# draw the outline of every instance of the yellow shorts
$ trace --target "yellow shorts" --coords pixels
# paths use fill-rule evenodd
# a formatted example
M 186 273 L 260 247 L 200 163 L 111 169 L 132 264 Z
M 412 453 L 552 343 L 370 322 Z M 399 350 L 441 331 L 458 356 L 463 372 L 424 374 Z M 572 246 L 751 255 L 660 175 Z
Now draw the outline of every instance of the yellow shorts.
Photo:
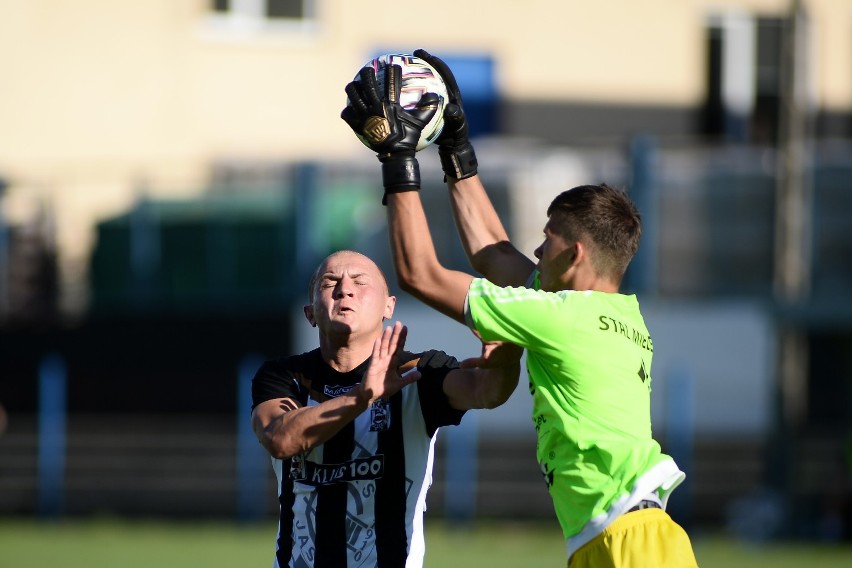
M 577 550 L 571 557 L 568 563 L 568 568 L 697 568 L 697 564 L 688 535 L 668 514 L 659 509 L 650 508 L 628 513 L 618 518 L 600 534 Z

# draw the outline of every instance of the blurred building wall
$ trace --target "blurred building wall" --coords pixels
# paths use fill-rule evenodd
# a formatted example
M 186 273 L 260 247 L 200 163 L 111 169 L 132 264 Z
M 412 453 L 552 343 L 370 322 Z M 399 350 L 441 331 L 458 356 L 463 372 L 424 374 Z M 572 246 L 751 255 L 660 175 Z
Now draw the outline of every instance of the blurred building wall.
M 338 116 L 344 102 L 343 87 L 363 62 L 378 51 L 424 48 L 445 56 L 485 55 L 493 59 L 502 136 L 537 136 L 553 144 L 600 138 L 612 142 L 635 130 L 655 130 L 669 136 L 694 136 L 706 93 L 707 32 L 725 14 L 753 19 L 783 17 L 790 3 L 783 0 L 565 2 L 538 0 L 530 2 L 439 2 L 404 12 L 377 1 L 305 0 L 301 19 L 274 19 L 244 14 L 236 6 L 264 6 L 264 2 L 216 2 L 204 0 L 87 0 L 74 3 L 32 0 L 0 3 L 0 78 L 3 84 L 0 113 L 0 174 L 11 181 L 3 210 L 13 224 L 36 204 L 46 205 L 55 215 L 63 311 L 74 313 L 86 308 L 85 260 L 92 246 L 94 221 L 127 209 L 141 195 L 187 196 L 201 192 L 216 163 L 338 158 L 367 155 Z M 832 0 L 806 1 L 813 25 L 813 91 L 816 105 L 831 116 L 848 116 L 852 107 L 852 4 Z M 215 5 L 231 6 L 231 13 L 215 12 Z

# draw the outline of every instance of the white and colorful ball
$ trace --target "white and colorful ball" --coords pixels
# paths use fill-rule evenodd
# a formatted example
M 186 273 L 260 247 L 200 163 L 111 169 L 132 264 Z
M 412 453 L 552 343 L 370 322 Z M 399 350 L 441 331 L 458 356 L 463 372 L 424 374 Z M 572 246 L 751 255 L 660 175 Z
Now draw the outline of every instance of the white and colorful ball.
M 400 65 L 402 78 L 399 103 L 405 109 L 412 109 L 424 94 L 428 92 L 437 94 L 440 98 L 438 108 L 432 119 L 427 123 L 422 132 L 416 148 L 417 152 L 430 145 L 440 134 L 444 126 L 443 112 L 448 100 L 448 94 L 446 86 L 437 70 L 424 60 L 411 54 L 382 54 L 367 62 L 363 67 L 372 67 L 375 71 L 379 93 L 382 97 L 385 92 L 385 69 L 387 65 Z M 362 142 L 369 147 L 368 143 L 362 136 L 358 135 Z M 355 79 L 359 79 L 357 73 Z

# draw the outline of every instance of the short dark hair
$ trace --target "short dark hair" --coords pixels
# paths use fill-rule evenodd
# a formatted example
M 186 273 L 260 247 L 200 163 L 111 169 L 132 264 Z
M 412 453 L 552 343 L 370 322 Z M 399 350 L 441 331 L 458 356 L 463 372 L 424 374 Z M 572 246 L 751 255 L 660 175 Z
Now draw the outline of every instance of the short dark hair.
M 546 211 L 557 233 L 568 240 L 585 241 L 585 245 L 593 247 L 592 263 L 599 274 L 620 281 L 628 265 L 638 249 L 642 231 L 640 215 L 635 205 L 625 192 L 605 184 L 578 186 L 560 193 L 551 203 Z

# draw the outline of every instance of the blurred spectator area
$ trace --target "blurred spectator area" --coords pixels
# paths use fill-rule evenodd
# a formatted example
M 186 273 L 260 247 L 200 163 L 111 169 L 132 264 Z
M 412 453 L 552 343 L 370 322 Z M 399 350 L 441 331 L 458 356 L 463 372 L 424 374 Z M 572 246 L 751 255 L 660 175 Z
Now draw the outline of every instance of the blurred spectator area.
M 0 441 L 0 513 L 30 513 L 34 510 L 38 367 L 45 356 L 57 352 L 66 363 L 68 384 L 67 511 L 73 513 L 232 515 L 235 505 L 235 424 L 248 418 L 248 408 L 236 408 L 237 369 L 248 355 L 275 356 L 293 352 L 309 273 L 326 253 L 343 247 L 371 254 L 388 273 L 395 294 L 378 169 L 370 159 L 356 163 L 219 164 L 209 188 L 197 199 L 156 199 L 143 195 L 125 212 L 98 222 L 89 266 L 90 304 L 84 318 L 66 322 L 56 310 L 56 256 L 51 238 L 49 208 L 26 223 L 3 224 L 5 304 L 0 332 L 0 399 L 9 414 L 9 428 Z M 646 222 L 642 253 L 628 275 L 626 286 L 650 305 L 712 308 L 720 302 L 740 302 L 772 324 L 792 321 L 806 331 L 810 351 L 806 423 L 796 450 L 802 500 L 818 503 L 823 476 L 834 475 L 850 428 L 848 408 L 852 405 L 852 304 L 847 295 L 852 286 L 852 156 L 847 145 L 823 145 L 814 152 L 811 173 L 813 186 L 811 296 L 803 305 L 780 310 L 772 300 L 776 155 L 769 148 L 660 146 L 644 157 L 608 149 L 569 150 L 484 140 L 477 145 L 484 180 L 514 241 L 529 255 L 540 242 L 546 206 L 558 192 L 581 183 L 603 181 L 631 189 Z M 766 448 L 773 417 L 747 433 L 725 431 L 725 399 L 752 393 L 774 409 L 775 368 L 769 352 L 757 375 L 742 380 L 766 382 L 766 389 L 744 388 L 693 401 L 697 405 L 719 405 L 717 428 L 695 430 L 687 492 L 694 522 L 721 523 L 728 502 L 756 490 L 772 474 Z M 484 428 L 479 437 L 478 506 L 484 515 L 553 514 L 533 459 L 534 442 L 525 422 L 511 437 L 493 436 Z M 446 265 L 462 269 L 468 266 L 454 229 L 437 160 L 422 160 L 423 196 L 439 256 Z M 721 383 L 710 359 L 681 361 L 704 389 Z M 444 479 L 440 456 L 431 508 L 440 512 Z M 651 175 L 640 188 L 637 160 L 649 160 Z M 684 345 L 708 335 L 680 333 L 674 339 Z M 270 513 L 274 505 L 274 486 L 267 476 Z M 670 340 L 657 348 L 677 352 L 681 347 Z M 507 486 L 516 482 L 517 500 L 507 496 Z M 666 431 L 656 432 L 666 449 Z M 665 370 L 655 367 L 655 382 Z M 695 330 L 707 323 L 697 317 Z
M 311 234 L 321 227 L 330 243 L 342 246 L 348 235 L 355 232 L 353 210 L 360 194 L 358 186 L 325 187 L 321 193 L 323 198 L 336 203 L 322 219 L 308 221 L 298 209 L 296 195 L 291 186 L 276 179 L 267 184 L 249 183 L 241 188 L 238 181 L 226 191 L 213 186 L 203 198 L 179 201 L 141 198 L 128 213 L 101 221 L 97 226 L 96 244 L 91 259 L 92 314 L 151 312 L 164 314 L 187 313 L 284 313 L 291 302 L 303 297 L 307 286 L 298 278 L 305 277 L 297 251 L 311 242 Z
M 306 302 L 308 277 L 321 259 L 335 249 L 355 249 L 371 254 L 388 272 L 391 267 L 383 207 L 379 204 L 377 180 L 330 165 L 297 164 L 290 167 L 270 166 L 264 169 L 221 166 L 217 171 L 217 180 L 202 198 L 185 201 L 140 199 L 129 212 L 99 222 L 90 271 L 92 315 L 142 312 L 170 314 L 189 313 L 225 313 L 289 314 L 289 307 Z M 464 255 L 459 246 L 453 247 L 454 229 L 448 216 L 435 215 L 437 247 L 451 253 L 447 261 L 453 267 L 464 266 Z M 439 187 L 440 176 L 435 175 L 431 183 L 424 184 L 423 194 L 430 208 L 442 207 L 445 190 Z M 492 188 L 497 204 L 505 211 L 507 189 L 504 182 Z
M 772 295 L 776 212 L 775 187 L 775 156 L 770 150 L 743 147 L 702 154 L 689 151 L 666 152 L 661 156 L 664 174 L 660 180 L 658 207 L 659 230 L 659 294 L 663 297 L 745 297 L 769 299 Z M 809 175 L 812 186 L 812 213 L 808 221 L 812 235 L 810 284 L 812 289 L 811 301 L 817 304 L 837 300 L 842 305 L 848 303 L 842 298 L 852 282 L 852 245 L 848 220 L 852 214 L 852 192 L 850 188 L 852 165 L 848 157 L 849 148 L 828 148 L 825 153 L 817 155 Z
M 51 211 L 40 204 L 19 222 L 9 224 L 0 217 L 0 325 L 22 326 L 54 325 L 58 317 L 58 292 L 57 257 Z M 2 187 L 0 187 L 0 203 L 2 203 Z

